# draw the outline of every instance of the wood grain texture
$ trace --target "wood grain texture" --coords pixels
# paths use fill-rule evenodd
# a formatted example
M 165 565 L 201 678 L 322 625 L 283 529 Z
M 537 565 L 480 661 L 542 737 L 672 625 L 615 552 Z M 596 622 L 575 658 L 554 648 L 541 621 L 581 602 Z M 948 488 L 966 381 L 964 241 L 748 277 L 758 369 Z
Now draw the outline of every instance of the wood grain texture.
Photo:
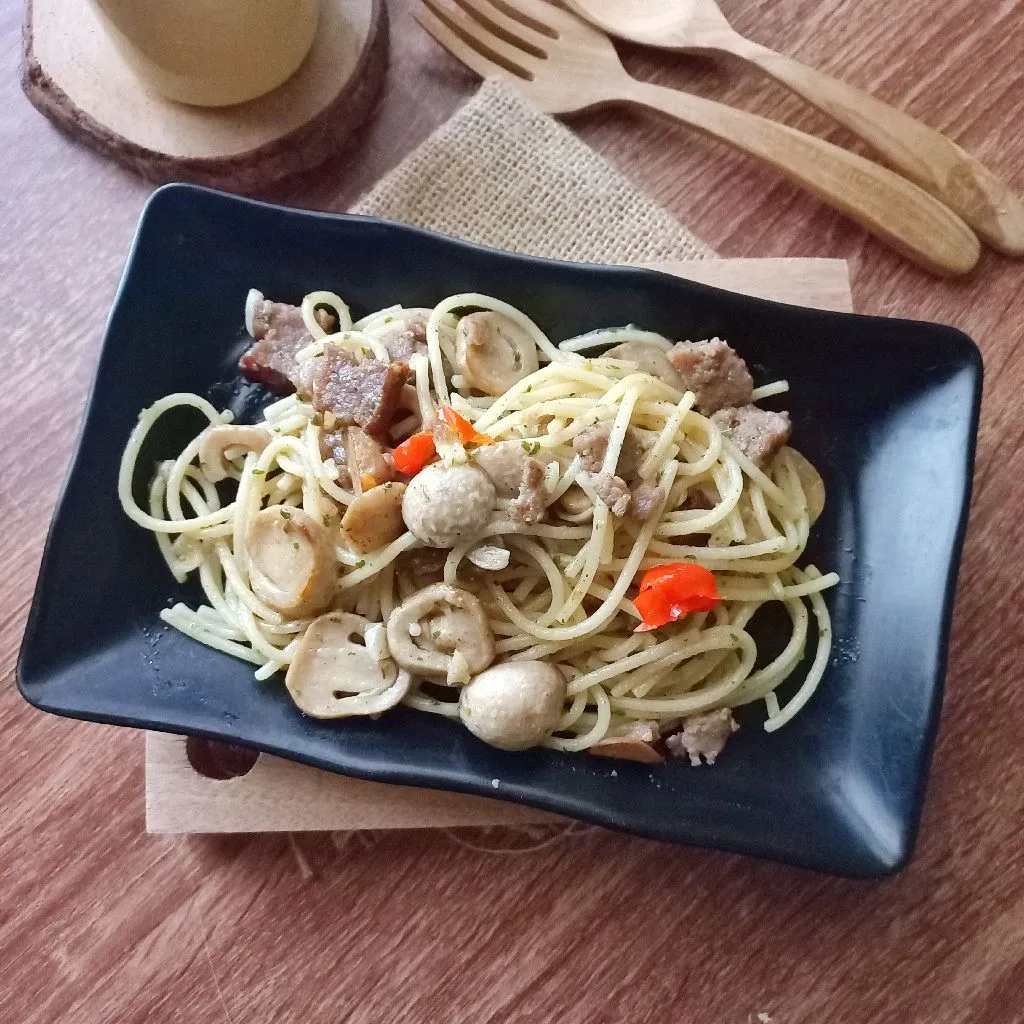
M 145 836 L 141 745 L 136 733 L 51 718 L 28 709 L 12 687 L 13 670 L 47 522 L 73 443 L 101 332 L 147 186 L 116 165 L 72 144 L 31 108 L 18 89 L 19 4 L 0 0 L 0 300 L 8 397 L 0 414 L 0 562 L 6 571 L 0 618 L 0 806 L 0 1020 L 24 1024 L 135 1024 L 448 1022 L 452 1023 L 685 1021 L 689 1024 L 752 1024 L 763 1011 L 777 1024 L 882 1024 L 889 1021 L 1012 1024 L 1024 1020 L 1024 721 L 1019 699 L 1024 623 L 1018 594 L 1024 547 L 1022 426 L 1024 299 L 1021 264 L 987 253 L 970 279 L 936 282 L 815 200 L 718 144 L 639 114 L 610 110 L 571 119 L 572 126 L 722 253 L 734 256 L 828 256 L 849 259 L 859 308 L 864 313 L 942 320 L 968 331 L 984 349 L 987 371 L 972 519 L 961 573 L 944 710 L 916 858 L 901 876 L 881 883 L 842 881 L 729 855 L 675 848 L 594 830 L 530 854 L 501 857 L 470 851 L 443 837 L 403 832 L 339 851 L 327 837 L 296 836 L 305 872 L 286 836 L 203 838 Z M 1021 191 L 1024 187 L 1024 14 L 1018 0 L 921 0 L 916 4 L 852 0 L 724 0 L 725 11 L 739 31 L 873 92 L 948 134 Z M 471 93 L 473 80 L 411 25 L 407 0 L 392 0 L 393 58 L 382 106 L 343 166 L 277 191 L 275 198 L 318 208 L 344 209 Z M 629 69 L 645 79 L 684 86 L 847 142 L 823 117 L 747 70 L 623 49 Z
M 31 103 L 70 135 L 155 182 L 187 181 L 251 195 L 335 156 L 371 113 L 385 78 L 388 50 L 387 10 L 383 0 L 324 0 L 317 39 L 299 71 L 274 92 L 244 104 L 216 108 L 188 106 L 166 99 L 138 79 L 114 45 L 92 5 L 82 0 L 28 0 L 23 34 L 22 87 Z
M 541 110 L 561 116 L 620 102 L 640 106 L 720 141 L 757 160 L 840 211 L 921 266 L 939 275 L 965 275 L 976 265 L 980 252 L 979 239 L 955 213 L 916 185 L 875 162 L 792 127 L 691 93 L 637 80 L 626 73 L 608 36 L 581 19 L 542 0 L 519 0 L 519 5 L 546 30 L 532 36 L 534 50 L 506 43 L 509 21 L 494 25 L 487 7 L 480 10 L 465 1 L 422 0 L 424 6 L 415 12 L 416 21 L 449 52 L 482 77 L 497 75 L 507 79 Z M 509 63 L 519 71 L 510 74 L 505 67 Z M 490 57 L 496 50 L 504 63 Z
M 866 141 L 886 163 L 948 205 L 998 251 L 1017 256 L 1024 255 L 1024 202 L 975 158 L 939 132 L 863 90 L 738 34 L 729 25 L 715 0 L 566 0 L 566 6 L 606 31 L 622 39 L 685 52 L 727 53 L 752 63 Z
M 183 737 L 147 732 L 145 769 L 146 827 L 152 833 L 202 833 L 316 831 L 513 825 L 518 823 L 562 820 L 533 808 L 471 796 L 373 783 L 320 771 L 262 754 L 248 772 L 198 772 L 190 761 Z M 853 309 L 847 265 L 835 259 L 736 259 L 692 260 L 650 264 L 651 268 L 705 284 L 790 303 L 848 312 Z

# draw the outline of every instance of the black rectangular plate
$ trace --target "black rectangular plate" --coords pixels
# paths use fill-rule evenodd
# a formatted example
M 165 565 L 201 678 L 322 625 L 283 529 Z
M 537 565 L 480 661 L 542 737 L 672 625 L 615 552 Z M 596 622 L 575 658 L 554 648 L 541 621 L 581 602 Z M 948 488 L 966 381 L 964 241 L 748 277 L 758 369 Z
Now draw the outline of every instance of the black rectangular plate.
M 43 711 L 96 721 L 215 737 L 366 779 L 463 791 L 533 805 L 643 836 L 753 854 L 844 875 L 881 876 L 903 867 L 913 849 L 942 692 L 954 589 L 969 500 L 982 378 L 981 355 L 969 337 L 946 326 L 819 311 L 753 299 L 644 270 L 561 263 L 490 250 L 401 225 L 371 219 L 290 210 L 175 184 L 156 191 L 144 212 L 110 319 L 77 452 L 51 527 L 17 673 L 22 695 Z M 652 766 L 537 750 L 511 754 L 487 747 L 454 722 L 400 708 L 378 720 L 313 721 L 298 713 L 278 680 L 257 684 L 249 666 L 163 628 L 157 613 L 173 599 L 196 597 L 170 577 L 151 535 L 126 519 L 115 496 L 119 457 L 140 409 L 172 391 L 195 391 L 250 415 L 258 396 L 235 380 L 234 363 L 244 344 L 241 310 L 249 287 L 289 302 L 316 288 L 330 288 L 349 300 L 356 315 L 393 303 L 428 305 L 461 290 L 494 294 L 525 310 L 555 340 L 603 326 L 632 322 L 677 338 L 724 337 L 749 361 L 757 382 L 787 378 L 796 445 L 820 468 L 828 489 L 827 511 L 814 528 L 807 559 L 843 578 L 828 598 L 837 639 L 828 671 L 812 701 L 789 726 L 769 736 L 752 716 L 712 769 L 675 762 Z M 162 427 L 146 459 L 172 455 L 198 423 L 181 420 Z

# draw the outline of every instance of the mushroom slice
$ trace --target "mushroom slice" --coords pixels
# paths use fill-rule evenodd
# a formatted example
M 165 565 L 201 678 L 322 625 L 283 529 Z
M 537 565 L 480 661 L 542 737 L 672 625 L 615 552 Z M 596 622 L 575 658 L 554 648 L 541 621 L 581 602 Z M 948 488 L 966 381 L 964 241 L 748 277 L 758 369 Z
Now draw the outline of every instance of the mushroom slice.
M 330 604 L 334 596 L 337 582 L 335 550 L 327 528 L 297 507 L 272 506 L 255 513 L 246 535 L 245 546 L 250 583 L 253 591 L 264 603 L 288 618 L 304 618 L 318 614 Z
M 398 670 L 392 661 L 381 661 L 366 645 L 366 636 L 374 624 L 359 616 L 341 612 L 332 612 L 315 619 L 306 630 L 286 675 L 286 686 L 294 702 L 305 714 L 315 718 L 338 718 L 350 716 L 379 714 L 398 704 L 408 692 L 412 681 L 409 672 Z
M 391 479 L 392 475 L 391 467 L 385 459 L 382 446 L 359 427 L 348 427 L 345 449 L 346 453 L 346 466 L 354 486 L 358 486 L 358 492 L 367 491 Z
M 403 499 L 406 489 L 405 483 L 388 482 L 372 488 L 357 496 L 345 513 L 341 521 L 346 536 L 354 548 L 364 554 L 381 548 L 395 540 L 406 531 L 402 513 Z
M 571 484 L 556 503 L 556 509 L 562 518 L 575 523 L 592 520 L 594 506 L 590 498 L 578 484 Z
M 453 655 L 457 650 L 464 659 L 471 675 L 481 672 L 493 662 L 496 653 L 494 636 L 482 605 L 475 596 L 466 591 L 444 583 L 437 583 L 416 592 L 392 612 L 387 623 L 387 638 L 391 655 L 399 666 L 419 677 L 441 682 L 447 680 Z
M 788 447 L 786 450 L 803 489 L 807 505 L 809 520 L 812 525 L 821 514 L 824 508 L 826 495 L 824 482 L 815 467 L 798 450 Z
M 610 349 L 603 353 L 604 357 L 636 363 L 640 371 L 648 374 L 681 391 L 685 389 L 685 381 L 675 369 L 665 353 L 658 346 L 644 342 L 626 342 Z
M 477 675 L 461 690 L 459 708 L 461 721 L 476 736 L 493 746 L 507 750 L 523 750 L 537 745 L 551 735 L 560 720 L 566 696 L 566 682 L 555 666 L 545 661 L 505 661 Z
M 518 441 L 500 441 L 474 450 L 473 457 L 474 465 L 483 471 L 491 480 L 495 487 L 498 496 L 504 498 L 515 498 L 518 494 L 528 456 L 526 443 Z
M 204 433 L 199 449 L 199 461 L 206 476 L 212 483 L 222 481 L 229 475 L 229 469 L 225 456 L 229 449 L 261 453 L 271 441 L 271 434 L 262 427 L 236 424 L 224 424 L 210 427 Z
M 653 721 L 636 721 L 624 727 L 611 731 L 589 748 L 589 753 L 593 755 L 647 763 L 660 763 L 666 759 L 652 745 L 660 739 L 660 729 L 658 723 Z
M 501 395 L 520 380 L 537 370 L 539 366 L 536 343 L 519 325 L 505 315 L 494 312 L 477 312 L 461 317 L 456 332 L 456 367 L 470 386 L 486 394 L 496 396 Z

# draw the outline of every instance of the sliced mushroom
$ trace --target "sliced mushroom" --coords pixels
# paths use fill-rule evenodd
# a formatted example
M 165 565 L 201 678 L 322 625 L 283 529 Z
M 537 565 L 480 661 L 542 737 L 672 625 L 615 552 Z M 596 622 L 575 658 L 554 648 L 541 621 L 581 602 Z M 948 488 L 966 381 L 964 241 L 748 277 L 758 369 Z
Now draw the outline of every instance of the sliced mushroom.
M 256 513 L 250 525 L 245 542 L 250 584 L 255 594 L 266 604 L 288 618 L 305 618 L 323 611 L 333 599 L 337 582 L 335 550 L 328 529 L 298 507 L 272 506 Z
M 461 721 L 473 734 L 493 746 L 507 750 L 523 750 L 537 745 L 551 735 L 560 720 L 566 696 L 566 684 L 562 675 L 554 665 L 543 661 L 509 661 L 495 666 L 475 676 L 461 691 L 459 707 Z
M 589 521 L 593 515 L 593 503 L 590 498 L 580 486 L 572 484 L 562 495 L 556 503 L 556 509 L 562 518 L 575 523 Z
M 341 521 L 342 528 L 353 547 L 363 554 L 380 549 L 395 540 L 405 532 L 402 510 L 403 498 L 407 488 L 404 483 L 388 482 L 365 491 L 354 500 L 345 513 Z
M 493 662 L 495 655 L 495 640 L 485 612 L 478 599 L 467 591 L 442 583 L 437 583 L 416 592 L 391 613 L 387 623 L 388 648 L 396 662 L 415 676 L 440 681 L 446 680 L 451 666 L 451 658 L 456 650 L 464 658 L 470 674 L 479 673 Z
M 502 314 L 494 312 L 477 312 L 461 317 L 456 332 L 456 367 L 471 387 L 490 395 L 501 395 L 520 380 L 537 370 L 539 366 L 536 343 L 517 323 Z
M 204 434 L 199 449 L 199 460 L 205 474 L 210 481 L 217 482 L 225 479 L 229 473 L 226 457 L 226 453 L 230 448 L 242 452 L 262 452 L 271 441 L 271 434 L 262 427 L 236 424 L 224 424 L 210 427 Z
M 358 491 L 366 491 L 392 479 L 392 469 L 384 455 L 384 451 L 381 445 L 360 428 L 354 426 L 348 428 L 345 447 L 346 467 L 353 484 L 358 486 Z
M 479 533 L 487 523 L 496 501 L 495 487 L 487 475 L 472 465 L 446 466 L 441 463 L 435 463 L 422 469 L 407 486 L 403 502 L 403 517 L 410 531 L 425 544 L 434 547 L 451 547 Z
M 639 370 L 661 380 L 680 391 L 685 390 L 685 382 L 675 369 L 666 355 L 658 346 L 644 342 L 628 342 L 613 347 L 604 353 L 604 357 L 637 363 Z
M 317 718 L 337 718 L 349 716 L 378 714 L 398 704 L 408 692 L 411 682 L 409 673 L 398 670 L 393 661 L 379 659 L 367 646 L 366 637 L 373 624 L 358 616 L 340 612 L 332 612 L 315 619 L 307 629 L 286 675 L 286 686 L 295 704 L 307 715 Z
M 652 745 L 660 739 L 660 731 L 658 723 L 653 721 L 636 721 L 609 733 L 590 747 L 588 752 L 594 755 L 647 763 L 661 763 L 665 758 Z
M 804 490 L 810 523 L 814 524 L 824 509 L 826 494 L 824 482 L 817 470 L 800 452 L 792 448 L 787 449 L 796 473 Z

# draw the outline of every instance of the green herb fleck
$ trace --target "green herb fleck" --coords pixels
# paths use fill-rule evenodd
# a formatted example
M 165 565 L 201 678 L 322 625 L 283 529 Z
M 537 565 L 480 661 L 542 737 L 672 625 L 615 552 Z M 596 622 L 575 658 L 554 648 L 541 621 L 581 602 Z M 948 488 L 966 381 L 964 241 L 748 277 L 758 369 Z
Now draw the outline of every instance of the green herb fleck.
M 540 443 L 536 441 L 525 441 L 521 442 L 523 450 L 529 455 L 532 456 L 536 454 L 540 449 Z
M 524 393 L 528 393 L 532 392 L 533 388 L 532 384 L 526 387 Z
M 330 527 L 330 516 L 326 513 L 322 515 L 322 522 L 325 527 Z
M 394 317 L 389 315 L 384 318 L 383 323 L 384 325 L 389 324 L 393 322 L 394 318 Z
M 282 508 L 280 511 L 282 516 L 286 520 L 290 520 L 292 517 L 292 513 L 286 509 Z
M 359 570 L 365 566 L 365 560 L 360 559 L 360 560 L 356 562 L 354 568 Z
M 299 550 L 299 543 L 297 542 L 293 542 L 293 547 L 295 550 Z
M 261 476 L 265 474 L 265 470 L 259 469 L 253 469 L 252 474 L 254 475 Z

